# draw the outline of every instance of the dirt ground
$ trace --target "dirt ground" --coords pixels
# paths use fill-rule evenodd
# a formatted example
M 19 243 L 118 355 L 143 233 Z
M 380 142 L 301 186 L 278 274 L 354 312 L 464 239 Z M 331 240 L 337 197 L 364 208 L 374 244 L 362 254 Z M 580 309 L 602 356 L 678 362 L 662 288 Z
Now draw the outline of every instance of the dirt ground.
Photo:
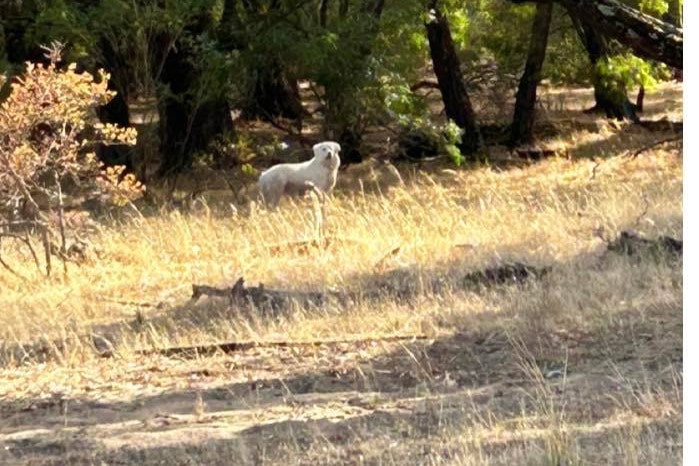
M 614 439 L 632 426 L 666 442 L 676 442 L 681 430 L 676 405 L 663 399 L 681 397 L 682 349 L 682 310 L 655 312 L 650 308 L 639 323 L 636 312 L 619 316 L 616 324 L 601 331 L 576 334 L 573 328 L 542 336 L 531 362 L 517 358 L 516 345 L 501 333 L 460 333 L 444 339 L 384 344 L 375 342 L 328 344 L 314 347 L 262 348 L 195 359 L 146 357 L 125 365 L 114 359 L 94 362 L 100 367 L 68 367 L 54 375 L 51 390 L 32 397 L 1 401 L 0 414 L 2 418 L 0 462 L 6 464 L 253 464 L 288 462 L 295 464 L 337 463 L 342 464 L 425 464 L 436 454 L 449 464 L 465 443 L 474 443 L 481 455 L 492 455 L 493 464 L 506 464 L 519 456 L 517 444 L 530 445 L 547 439 L 550 419 L 527 419 L 525 413 L 539 410 L 543 402 L 564 409 L 568 435 L 574 435 L 589 464 L 612 464 Z M 74 395 L 61 386 L 61 378 L 81 378 L 82 393 Z M 662 449 L 672 455 L 665 464 L 681 463 L 681 443 Z M 50 364 L 20 369 L 40 378 L 43 371 L 53 370 Z M 457 426 L 472 423 L 482 426 L 460 439 Z M 644 378 L 653 379 L 652 392 L 644 388 Z M 639 464 L 659 464 L 652 456 Z M 610 439 L 606 448 L 600 446 L 598 438 Z M 29 383 L 34 378 L 25 373 L 20 378 Z M 658 398 L 650 404 L 641 397 Z M 100 383 L 90 380 L 97 372 Z M 596 450 L 585 449 L 585 440 Z M 543 390 L 541 399 L 531 395 Z M 540 377 L 528 372 L 541 370 Z

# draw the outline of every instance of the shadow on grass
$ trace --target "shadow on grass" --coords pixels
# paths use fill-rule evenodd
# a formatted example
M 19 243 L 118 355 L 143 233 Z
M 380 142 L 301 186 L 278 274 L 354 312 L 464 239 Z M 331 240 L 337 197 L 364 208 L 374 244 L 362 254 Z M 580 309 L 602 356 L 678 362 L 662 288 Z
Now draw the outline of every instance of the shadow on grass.
M 681 283 L 669 282 L 664 295 L 641 296 L 641 301 L 618 302 L 598 316 L 584 308 L 597 305 L 583 294 L 560 310 L 554 290 L 576 285 L 578 269 L 586 271 L 584 277 L 605 282 L 620 273 L 627 274 L 642 295 L 646 276 L 666 273 L 681 274 L 681 258 L 637 252 L 630 256 L 615 254 L 582 256 L 565 263 L 554 263 L 547 273 L 520 280 L 465 285 L 466 272 L 458 260 L 429 269 L 367 274 L 353 278 L 359 284 L 374 285 L 376 299 L 417 300 L 423 295 L 458 292 L 484 294 L 492 287 L 506 294 L 509 289 L 530 296 L 526 302 L 511 300 L 505 310 L 454 316 L 448 326 L 454 331 L 428 340 L 381 343 L 338 343 L 309 348 L 256 348 L 221 356 L 229 383 L 204 384 L 116 402 L 61 394 L 17 401 L 0 400 L 0 463 L 67 464 L 134 464 L 214 464 L 283 462 L 291 458 L 302 464 L 355 463 L 359 453 L 369 461 L 420 464 L 435 460 L 450 462 L 450 455 L 477 454 L 513 460 L 510 455 L 539 458 L 556 434 L 590 446 L 583 457 L 616 443 L 616 436 L 643 435 L 647 429 L 659 437 L 655 443 L 639 443 L 640 452 L 650 455 L 650 444 L 666 457 L 676 458 L 681 437 L 682 333 Z M 199 311 L 189 305 L 171 309 L 160 318 L 174 329 L 230 318 L 231 308 L 210 304 Z M 185 380 L 208 378 L 206 360 L 190 365 L 180 375 Z M 143 367 L 157 372 L 160 355 Z M 643 271 L 643 261 L 652 260 L 654 268 Z M 444 309 L 446 320 L 452 309 Z
M 403 464 L 422 464 L 434 454 L 448 462 L 450 455 L 479 453 L 488 457 L 511 459 L 512 454 L 541 460 L 541 451 L 559 434 L 586 450 L 575 453 L 587 457 L 616 445 L 619 436 L 654 434 L 652 445 L 662 455 L 677 457 L 681 432 L 681 391 L 682 355 L 682 309 L 661 299 L 617 310 L 606 319 L 593 319 L 578 328 L 565 319 L 530 326 L 539 319 L 534 308 L 514 309 L 501 315 L 485 313 L 470 316 L 456 333 L 431 340 L 387 345 L 376 354 L 356 358 L 353 363 L 340 368 L 332 355 L 358 353 L 367 348 L 338 345 L 295 355 L 296 364 L 277 373 L 263 369 L 275 359 L 287 360 L 291 352 L 278 352 L 262 357 L 254 352 L 237 354 L 230 375 L 239 380 L 242 372 L 258 373 L 247 380 L 210 388 L 175 390 L 122 402 L 97 402 L 63 396 L 52 400 L 33 400 L 30 410 L 19 410 L 0 400 L 0 411 L 5 422 L 0 434 L 15 434 L 2 442 L 7 461 L 85 464 L 104 461 L 108 464 L 214 464 L 283 462 L 291 458 L 302 464 L 355 463 L 358 454 L 372 461 L 393 461 Z M 639 443 L 641 454 L 652 454 L 647 444 Z M 505 321 L 495 329 L 490 323 L 496 318 Z M 556 430 L 562 421 L 568 433 Z M 196 408 L 200 396 L 202 409 Z

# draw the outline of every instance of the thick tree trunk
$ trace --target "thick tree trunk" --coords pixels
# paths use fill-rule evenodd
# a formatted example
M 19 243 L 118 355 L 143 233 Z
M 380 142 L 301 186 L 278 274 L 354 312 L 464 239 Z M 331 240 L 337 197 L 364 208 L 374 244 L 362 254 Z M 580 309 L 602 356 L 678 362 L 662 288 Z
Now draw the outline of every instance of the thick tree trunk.
M 279 117 L 299 120 L 303 117 L 304 112 L 297 83 L 290 78 L 281 60 L 273 58 L 267 58 L 257 66 L 255 77 L 248 91 L 248 100 L 244 105 L 243 111 L 245 119 L 259 117 L 266 120 L 272 120 Z M 239 32 L 247 24 L 260 25 L 260 31 L 267 32 L 272 29 L 272 18 L 276 18 L 284 14 L 283 5 L 278 1 L 262 2 L 254 0 L 246 0 L 241 3 L 235 0 L 224 0 L 224 7 L 220 25 L 217 29 L 217 35 L 226 50 L 250 51 L 250 45 L 247 41 L 246 33 Z
M 480 147 L 480 136 L 475 114 L 466 90 L 463 77 L 461 73 L 460 64 L 453 41 L 448 20 L 438 8 L 437 1 L 433 0 L 428 4 L 428 10 L 432 17 L 430 21 L 425 23 L 432 61 L 445 108 L 446 116 L 464 130 L 459 148 L 465 154 L 472 154 Z
M 251 102 L 246 111 L 246 117 L 260 116 L 265 119 L 280 117 L 296 120 L 302 118 L 304 112 L 297 83 L 287 78 L 280 63 L 276 62 L 259 73 L 255 82 Z
M 532 27 L 528 56 L 524 71 L 519 83 L 517 94 L 509 144 L 513 147 L 523 143 L 531 143 L 533 139 L 533 130 L 535 118 L 535 108 L 537 87 L 541 77 L 541 71 L 545 56 L 553 7 L 552 3 L 542 4 L 537 5 Z
M 606 38 L 593 28 L 576 16 L 574 12 L 568 10 L 569 14 L 580 39 L 588 53 L 592 68 L 592 81 L 594 88 L 595 106 L 585 111 L 587 113 L 600 112 L 606 114 L 607 118 L 614 118 L 620 120 L 627 118 L 635 122 L 639 121 L 636 112 L 637 108 L 629 101 L 626 88 L 623 84 L 604 81 L 598 70 L 598 62 L 609 59 L 610 53 L 609 46 Z
M 179 172 L 190 167 L 195 152 L 205 149 L 214 137 L 233 128 L 228 102 L 224 99 L 212 100 L 197 100 L 196 97 L 187 96 L 187 92 L 199 86 L 199 71 L 192 66 L 191 51 L 182 46 L 175 53 L 171 53 L 166 61 L 161 78 L 162 82 L 168 85 L 174 95 L 161 103 L 159 111 L 160 115 L 160 146 L 161 162 L 157 172 L 160 177 Z
M 667 13 L 663 16 L 663 20 L 668 22 L 679 28 L 682 28 L 683 22 L 682 6 L 680 0 L 669 0 L 668 5 L 668 9 Z M 683 80 L 683 76 L 682 69 L 674 69 L 673 76 L 676 80 L 681 82 Z
M 516 4 L 530 2 L 543 3 L 556 2 L 599 32 L 610 38 L 614 39 L 630 48 L 639 57 L 659 61 L 675 68 L 682 69 L 683 63 L 683 34 L 681 29 L 623 4 L 618 0 L 508 0 Z
M 328 6 L 329 0 L 321 0 L 321 2 L 319 6 L 319 23 L 321 27 L 326 27 L 327 23 L 328 10 Z

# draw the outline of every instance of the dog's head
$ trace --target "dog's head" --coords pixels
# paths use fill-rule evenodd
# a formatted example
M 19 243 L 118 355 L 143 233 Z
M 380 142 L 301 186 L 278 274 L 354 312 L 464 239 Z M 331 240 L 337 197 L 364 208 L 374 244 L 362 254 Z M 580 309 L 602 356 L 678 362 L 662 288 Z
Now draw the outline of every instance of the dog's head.
M 339 154 L 341 150 L 341 146 L 337 143 L 333 141 L 327 141 L 318 143 L 313 146 L 314 159 L 321 162 L 325 166 L 331 170 L 338 170 L 340 163 L 340 158 Z

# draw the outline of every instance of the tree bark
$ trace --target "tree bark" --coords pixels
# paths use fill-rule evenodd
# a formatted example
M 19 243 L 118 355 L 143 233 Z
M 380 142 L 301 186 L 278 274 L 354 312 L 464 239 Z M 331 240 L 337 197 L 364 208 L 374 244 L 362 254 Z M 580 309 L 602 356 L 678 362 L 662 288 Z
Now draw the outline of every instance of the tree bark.
M 682 28 L 683 19 L 681 1 L 679 0 L 669 0 L 668 5 L 668 10 L 663 19 L 673 25 L 679 28 Z
M 618 83 L 604 82 L 597 67 L 600 61 L 608 60 L 610 56 L 610 50 L 607 39 L 600 33 L 576 16 L 574 12 L 568 10 L 571 19 L 580 39 L 588 53 L 592 68 L 592 83 L 594 87 L 595 106 L 585 111 L 586 113 L 601 112 L 605 113 L 607 118 L 621 120 L 627 118 L 635 122 L 639 121 L 636 112 L 637 108 L 628 99 L 626 86 Z
M 253 98 L 245 113 L 247 118 L 257 116 L 267 119 L 282 117 L 297 120 L 303 117 L 304 111 L 297 83 L 287 77 L 280 62 L 275 59 L 271 65 L 264 69 L 259 70 L 254 86 Z
M 679 69 L 683 67 L 683 33 L 681 29 L 623 4 L 618 0 L 508 0 L 512 3 L 519 4 L 528 2 L 547 3 L 554 1 L 558 3 L 597 31 L 608 37 L 616 40 L 630 48 L 639 57 L 658 61 Z
M 459 61 L 453 41 L 448 20 L 439 9 L 436 0 L 432 0 L 428 5 L 428 10 L 433 19 L 425 23 L 433 66 L 437 78 L 447 117 L 464 130 L 459 148 L 464 154 L 472 154 L 480 147 L 480 136 L 475 114 L 465 87 Z
M 166 176 L 190 168 L 195 152 L 205 149 L 214 137 L 226 131 L 232 131 L 233 127 L 228 102 L 223 98 L 198 100 L 197 96 L 189 96 L 187 92 L 201 85 L 198 81 L 200 71 L 192 65 L 191 50 L 182 45 L 167 57 L 161 78 L 161 81 L 168 86 L 173 95 L 160 103 L 160 147 L 161 161 L 158 170 L 158 176 Z
M 532 29 L 527 60 L 524 71 L 519 83 L 509 143 L 511 147 L 524 143 L 531 143 L 533 139 L 533 130 L 535 118 L 535 108 L 537 87 L 541 77 L 541 71 L 545 56 L 553 7 L 551 3 L 536 5 L 536 12 L 532 25 Z
M 321 2 L 319 6 L 319 23 L 321 27 L 326 27 L 327 23 L 328 10 L 328 6 L 329 0 L 321 0 Z

